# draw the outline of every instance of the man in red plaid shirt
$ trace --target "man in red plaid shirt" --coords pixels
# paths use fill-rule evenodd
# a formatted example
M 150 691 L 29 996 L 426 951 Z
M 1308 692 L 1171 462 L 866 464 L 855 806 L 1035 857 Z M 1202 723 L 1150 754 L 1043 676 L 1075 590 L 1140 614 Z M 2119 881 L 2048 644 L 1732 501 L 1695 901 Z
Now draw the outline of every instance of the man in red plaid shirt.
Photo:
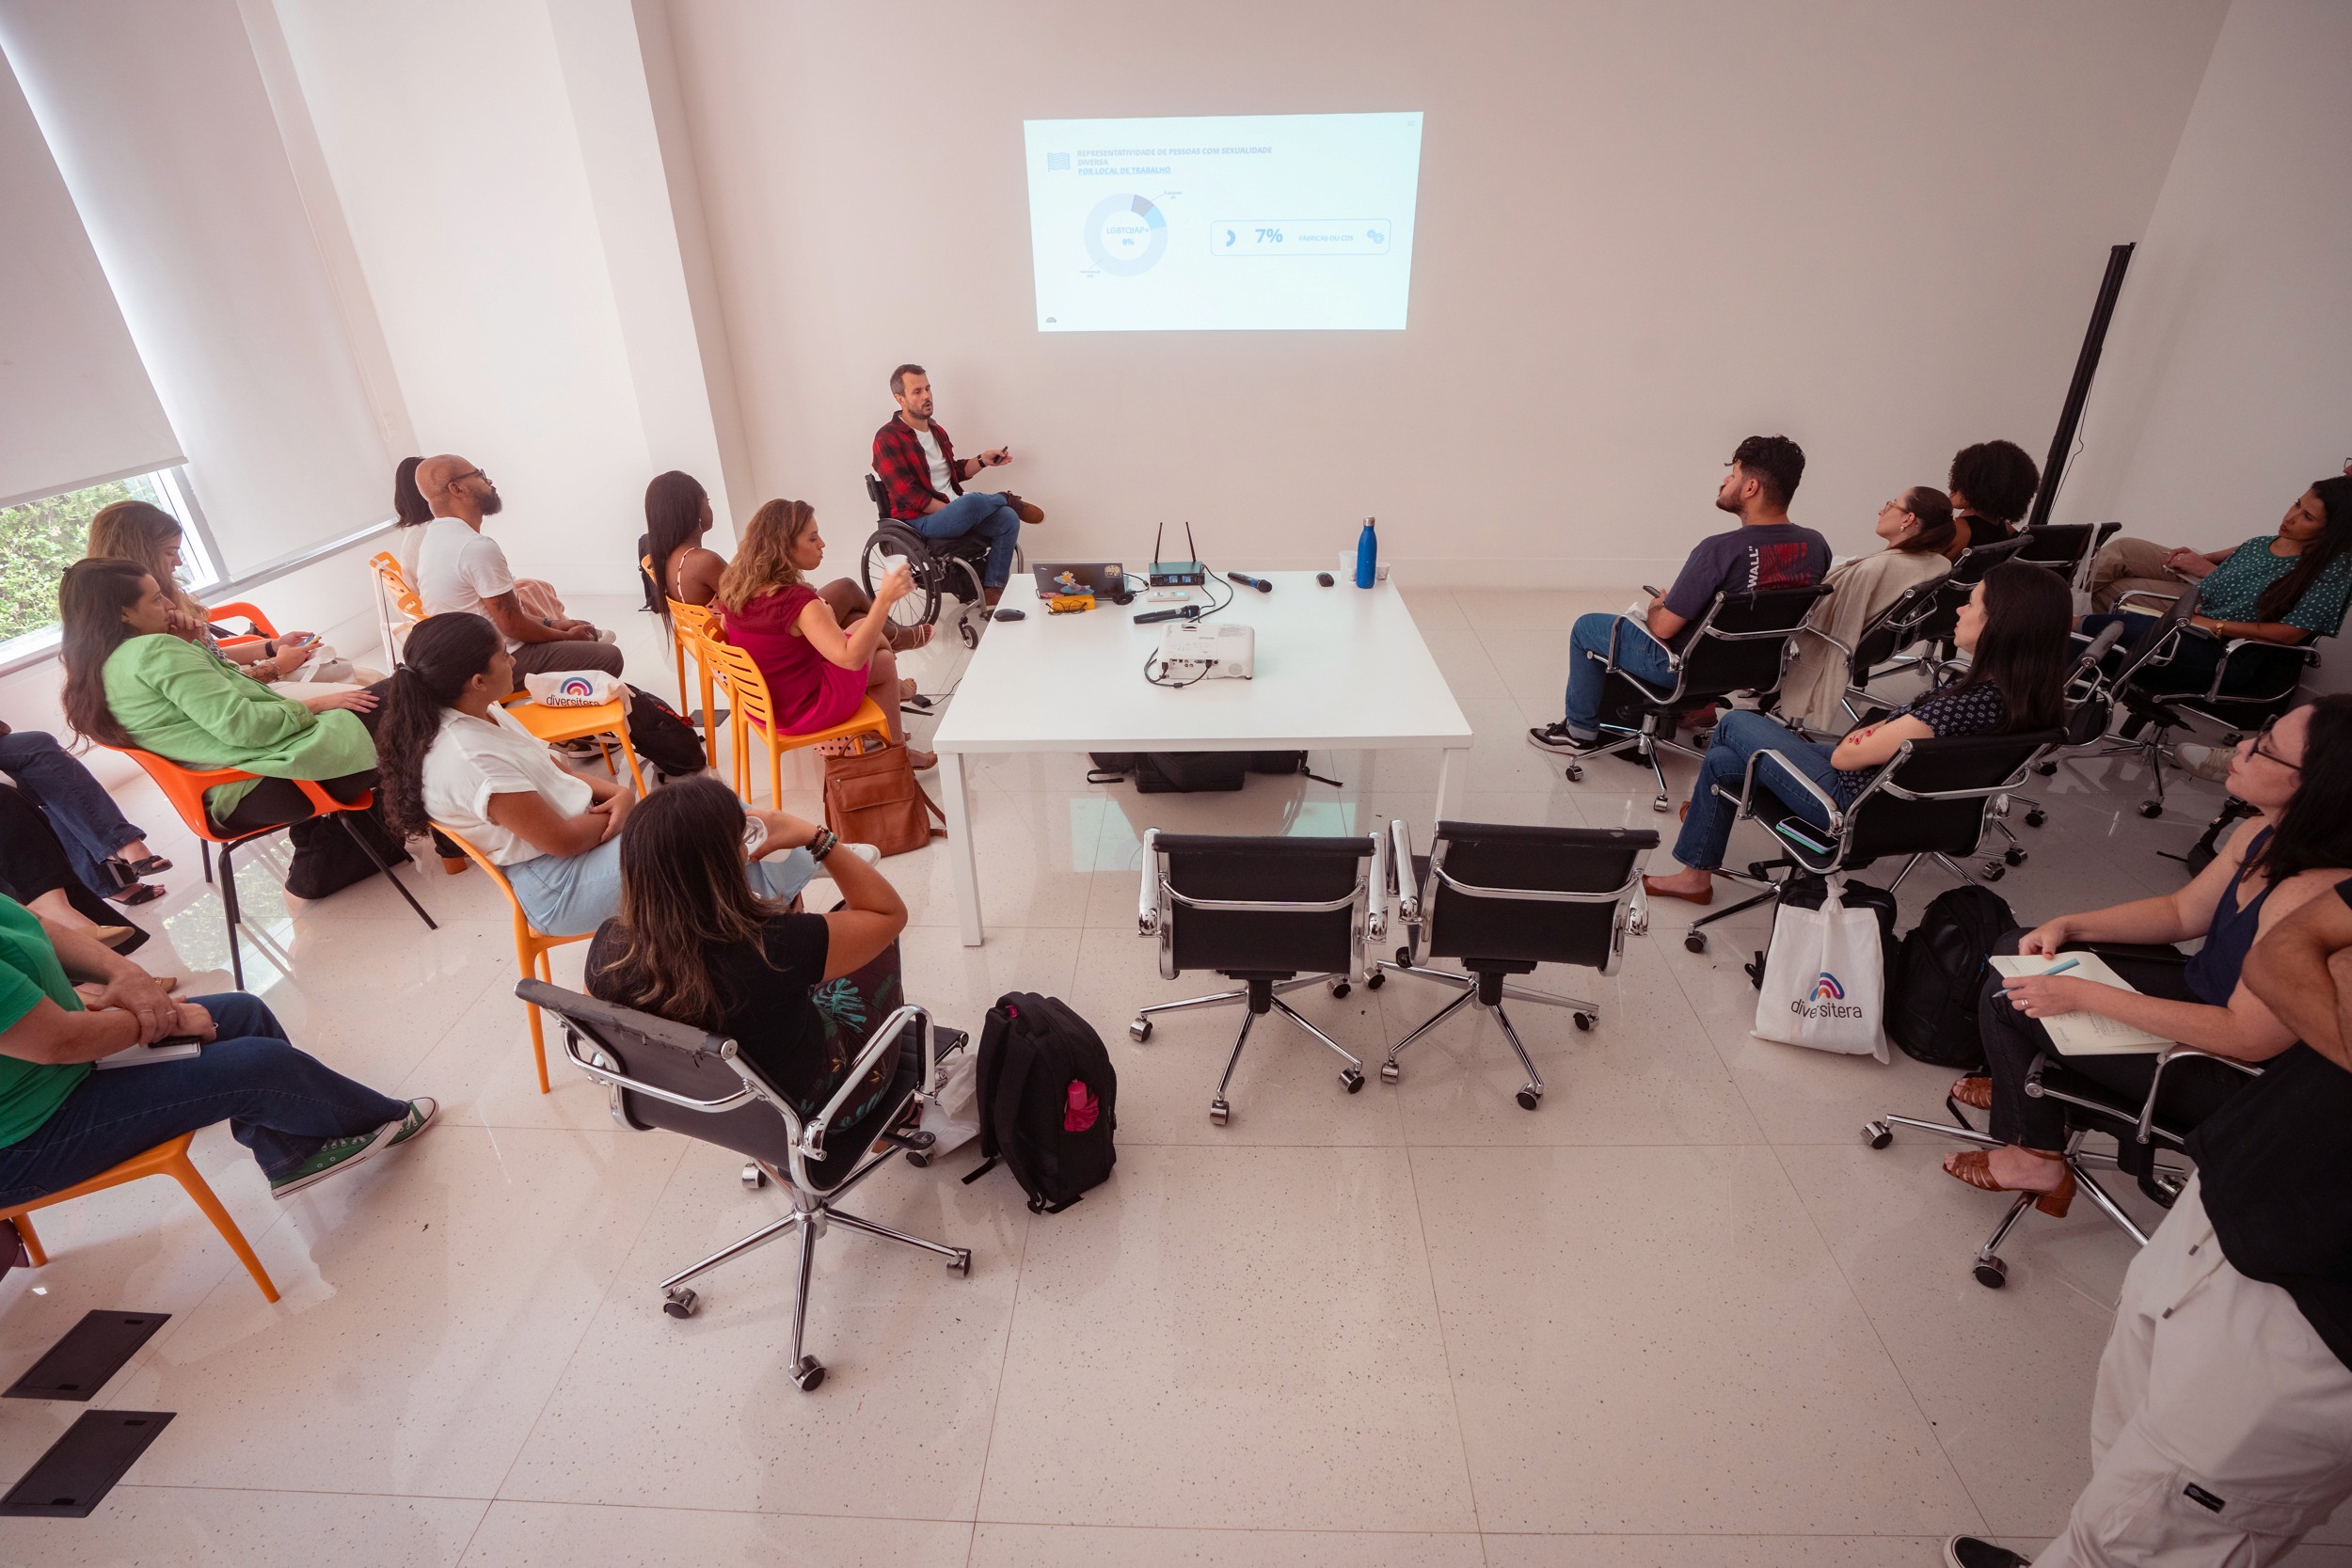
M 988 604 L 995 604 L 1009 577 L 1020 524 L 1042 522 L 1044 512 L 1015 495 L 963 490 L 962 482 L 984 468 L 1008 464 L 1009 453 L 1004 447 L 982 451 L 977 457 L 958 458 L 945 430 L 932 420 L 933 395 L 926 373 L 920 365 L 901 364 L 892 373 L 889 386 L 899 411 L 874 436 L 871 467 L 884 486 L 889 515 L 931 539 L 952 539 L 974 533 L 988 541 L 989 550 L 981 575 Z

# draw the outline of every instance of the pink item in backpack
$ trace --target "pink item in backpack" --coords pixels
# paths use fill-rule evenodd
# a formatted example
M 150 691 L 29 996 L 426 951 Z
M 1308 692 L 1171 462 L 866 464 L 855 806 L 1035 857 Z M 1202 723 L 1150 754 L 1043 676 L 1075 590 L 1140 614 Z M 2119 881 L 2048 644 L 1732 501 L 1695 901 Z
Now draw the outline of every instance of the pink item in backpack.
M 1084 1132 L 1093 1127 L 1100 1114 L 1098 1098 L 1083 1080 L 1072 1079 L 1067 1087 L 1063 1129 L 1067 1132 Z

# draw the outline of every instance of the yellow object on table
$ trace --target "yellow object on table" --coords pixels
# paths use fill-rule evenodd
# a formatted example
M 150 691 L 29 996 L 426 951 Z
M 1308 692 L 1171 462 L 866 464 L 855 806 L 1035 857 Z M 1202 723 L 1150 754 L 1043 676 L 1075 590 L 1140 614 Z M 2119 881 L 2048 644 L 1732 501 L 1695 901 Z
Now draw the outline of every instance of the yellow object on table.
M 1054 595 L 1046 600 L 1048 612 L 1054 614 L 1083 612 L 1096 608 L 1096 597 L 1090 593 Z

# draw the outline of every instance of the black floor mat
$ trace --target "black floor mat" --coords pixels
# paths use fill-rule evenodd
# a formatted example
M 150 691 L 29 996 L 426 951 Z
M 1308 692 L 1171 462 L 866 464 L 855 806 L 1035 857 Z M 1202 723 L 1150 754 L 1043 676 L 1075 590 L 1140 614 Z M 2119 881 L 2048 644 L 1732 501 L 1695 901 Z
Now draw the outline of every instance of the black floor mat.
M 0 1397 L 87 1402 L 121 1369 L 168 1319 L 170 1314 L 89 1311 Z
M 91 1411 L 84 1413 L 0 1501 L 0 1516 L 87 1517 L 171 1419 L 174 1413 L 124 1411 Z

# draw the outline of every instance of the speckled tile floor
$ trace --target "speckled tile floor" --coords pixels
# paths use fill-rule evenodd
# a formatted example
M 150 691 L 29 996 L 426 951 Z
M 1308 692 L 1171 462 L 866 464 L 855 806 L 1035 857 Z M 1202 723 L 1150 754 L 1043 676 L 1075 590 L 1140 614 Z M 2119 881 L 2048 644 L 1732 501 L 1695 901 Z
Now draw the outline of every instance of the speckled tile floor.
M 905 946 L 910 992 L 962 1027 L 1014 986 L 1064 994 L 1097 1022 L 1122 1075 L 1122 1159 L 1114 1180 L 1063 1216 L 1030 1217 L 1008 1178 L 960 1185 L 969 1154 L 876 1179 L 869 1213 L 975 1250 L 970 1279 L 838 1231 L 820 1252 L 809 1341 L 832 1373 L 813 1396 L 787 1379 L 791 1259 L 764 1252 L 711 1276 L 696 1319 L 663 1317 L 652 1283 L 772 1211 L 707 1147 L 616 1129 L 584 1080 L 535 1094 L 501 900 L 478 872 L 405 871 L 442 927 L 428 934 L 381 882 L 290 907 L 272 853 L 248 857 L 246 979 L 321 1057 L 391 1092 L 439 1096 L 445 1121 L 414 1153 L 279 1206 L 224 1129 L 199 1137 L 197 1154 L 285 1292 L 269 1307 L 192 1208 L 151 1182 L 50 1212 L 51 1266 L 0 1282 L 0 1382 L 94 1306 L 175 1314 L 98 1402 L 180 1415 L 92 1519 L 0 1522 L 0 1563 L 591 1563 L 1513 1565 L 1929 1565 L 1945 1532 L 1984 1531 L 2029 1549 L 2055 1530 L 2087 1470 L 2087 1402 L 2129 1243 L 2089 1206 L 2013 1236 L 2008 1290 L 1983 1291 L 1965 1267 L 1998 1205 L 1941 1177 L 1925 1141 L 1865 1149 L 1860 1124 L 1889 1109 L 1933 1115 L 1945 1074 L 1911 1062 L 1823 1057 L 1752 1039 L 1744 960 L 1764 922 L 1727 921 L 1704 955 L 1683 949 L 1687 906 L 1665 905 L 1617 976 L 1552 978 L 1605 1009 L 1589 1036 L 1539 1007 L 1517 1015 L 1550 1088 L 1538 1114 L 1513 1105 L 1518 1070 L 1498 1037 L 1458 1022 L 1417 1044 L 1403 1083 L 1343 1094 L 1319 1048 L 1279 1031 L 1252 1040 L 1223 1130 L 1204 1111 L 1236 1022 L 1231 1011 L 1165 1016 L 1148 1047 L 1123 1031 L 1133 1006 L 1209 988 L 1161 979 L 1131 924 L 1140 831 L 1154 824 L 1247 832 L 1359 831 L 1401 814 L 1426 835 L 1435 779 L 1422 759 L 1339 753 L 1312 759 L 1340 786 L 1257 778 L 1241 797 L 1151 798 L 1086 784 L 1078 757 L 993 758 L 973 769 L 991 942 L 961 947 L 942 849 L 887 862 L 914 913 Z M 1660 826 L 1645 773 L 1604 760 L 1572 786 L 1517 731 L 1554 715 L 1571 618 L 1622 594 L 1413 591 L 1416 616 L 1476 729 L 1464 815 L 1505 820 Z M 2050 816 L 2000 889 L 2026 918 L 2169 888 L 2217 793 L 2190 782 L 2160 822 L 2133 816 L 2142 782 L 2122 764 L 2070 764 L 2041 789 Z M 144 959 L 200 991 L 227 987 L 218 903 L 157 797 L 136 785 L 124 803 L 179 863 Z M 1368 1056 L 1439 1004 L 1411 980 L 1300 1004 L 1320 1025 Z M 0 1401 L 0 1475 L 17 1475 L 79 1409 Z M 658 626 L 616 599 L 575 607 L 618 626 L 639 685 L 673 689 Z M 2352 1564 L 2352 1520 L 2336 1520 L 2291 1560 Z M 943 648 L 912 661 L 930 689 L 948 689 L 960 658 Z M 1905 923 L 1950 879 L 1925 868 L 1902 888 Z M 815 814 L 814 767 L 794 760 L 790 801 Z

